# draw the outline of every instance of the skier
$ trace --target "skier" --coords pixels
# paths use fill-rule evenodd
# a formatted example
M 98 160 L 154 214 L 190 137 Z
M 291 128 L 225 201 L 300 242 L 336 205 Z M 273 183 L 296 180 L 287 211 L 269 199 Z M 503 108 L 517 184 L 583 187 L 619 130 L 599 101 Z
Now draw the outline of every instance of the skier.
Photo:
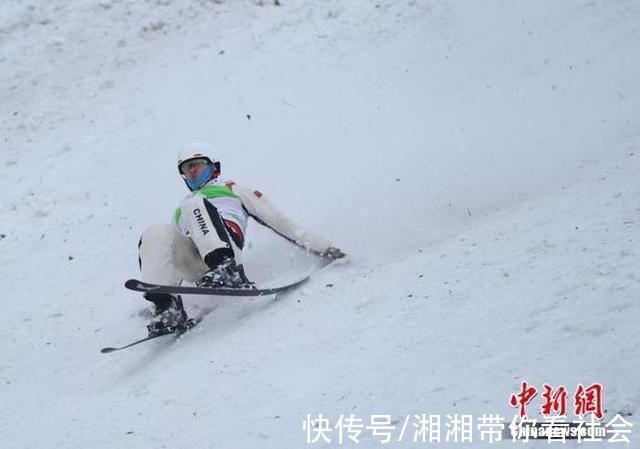
M 155 224 L 144 230 L 139 243 L 139 260 L 143 281 L 167 285 L 179 285 L 182 281 L 195 282 L 196 286 L 231 288 L 256 288 L 246 276 L 240 258 L 245 241 L 245 231 L 249 217 L 299 246 L 328 259 L 344 258 L 345 254 L 329 242 L 301 228 L 276 209 L 259 191 L 228 181 L 221 181 L 221 163 L 213 158 L 211 149 L 207 144 L 195 143 L 186 146 L 179 152 L 177 169 L 191 192 L 175 211 L 173 224 Z M 144 297 L 155 304 L 154 315 L 148 327 L 149 336 L 171 332 L 184 326 L 188 319 L 179 295 L 147 292 Z

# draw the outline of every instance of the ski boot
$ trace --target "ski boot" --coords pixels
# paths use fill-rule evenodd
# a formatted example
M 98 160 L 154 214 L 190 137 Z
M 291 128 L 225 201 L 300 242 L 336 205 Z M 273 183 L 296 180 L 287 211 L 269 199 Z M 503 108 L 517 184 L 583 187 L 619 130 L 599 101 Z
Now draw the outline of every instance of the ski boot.
M 184 309 L 181 297 L 163 293 L 152 293 L 148 292 L 144 294 L 145 299 L 154 302 L 155 306 L 154 315 L 147 327 L 149 337 L 171 333 L 181 330 L 185 330 L 193 325 L 193 320 L 189 319 Z
M 199 287 L 222 288 L 245 289 L 256 289 L 255 284 L 247 279 L 242 265 L 238 265 L 233 258 L 225 258 L 218 266 L 205 273 L 200 280 L 195 283 Z

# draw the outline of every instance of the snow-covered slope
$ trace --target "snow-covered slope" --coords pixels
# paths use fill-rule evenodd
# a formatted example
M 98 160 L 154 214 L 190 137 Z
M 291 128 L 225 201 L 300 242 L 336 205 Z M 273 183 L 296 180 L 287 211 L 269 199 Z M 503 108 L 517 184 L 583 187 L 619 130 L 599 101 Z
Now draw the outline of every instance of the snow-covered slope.
M 608 418 L 620 413 L 633 422 L 640 400 L 636 379 L 640 350 L 634 332 L 639 311 L 638 195 L 640 91 L 638 53 L 640 9 L 637 2 L 543 1 L 500 2 L 418 1 L 249 1 L 87 0 L 69 3 L 7 0 L 0 6 L 0 191 L 0 280 L 4 289 L 0 331 L 0 437 L 7 448 L 306 447 L 302 423 L 307 415 L 389 414 L 397 424 L 412 414 L 515 414 L 507 400 L 524 379 L 537 386 L 603 383 Z M 293 219 L 331 239 L 351 255 L 350 263 L 322 271 L 307 286 L 277 301 L 188 298 L 189 311 L 206 317 L 195 331 L 175 343 L 167 339 L 109 356 L 98 353 L 100 346 L 124 344 L 144 334 L 146 303 L 121 287 L 123 280 L 137 273 L 136 239 L 147 224 L 167 220 L 185 190 L 173 166 L 178 146 L 190 140 L 209 140 L 218 150 L 226 176 L 260 189 Z M 258 283 L 276 283 L 306 271 L 315 260 L 252 224 L 247 270 Z M 380 443 L 366 431 L 360 444 L 345 442 L 344 446 L 365 447 Z

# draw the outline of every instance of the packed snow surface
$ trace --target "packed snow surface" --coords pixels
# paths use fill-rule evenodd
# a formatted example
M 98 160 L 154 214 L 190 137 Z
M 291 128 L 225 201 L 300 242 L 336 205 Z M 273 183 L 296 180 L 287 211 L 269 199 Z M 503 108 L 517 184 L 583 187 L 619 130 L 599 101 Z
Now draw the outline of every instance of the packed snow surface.
M 0 278 L 3 290 L 0 323 L 0 443 L 3 448 L 224 448 L 379 447 L 382 439 L 366 428 L 355 440 L 338 441 L 337 419 L 353 414 L 367 425 L 372 414 L 389 416 L 394 429 L 390 446 L 415 448 L 413 420 L 399 442 L 400 429 L 408 416 L 435 415 L 447 415 L 501 414 L 508 423 L 517 412 L 508 402 L 524 380 L 540 390 L 529 411 L 538 419 L 543 384 L 568 388 L 570 418 L 576 385 L 603 384 L 606 421 L 618 414 L 633 423 L 640 409 L 638 320 L 640 316 L 640 187 L 640 3 L 635 0 L 410 1 L 266 0 L 84 0 L 71 2 L 4 0 L 0 6 Z M 178 147 L 189 141 L 207 141 L 216 149 L 225 177 L 260 190 L 293 220 L 329 239 L 351 256 L 349 262 L 318 271 L 307 285 L 278 299 L 184 298 L 189 312 L 204 321 L 182 339 L 162 338 L 115 354 L 100 354 L 100 347 L 122 345 L 144 336 L 149 304 L 121 284 L 137 274 L 137 239 L 147 225 L 168 221 L 186 189 L 174 166 Z M 261 285 L 279 285 L 319 266 L 319 261 L 252 222 L 246 255 L 248 275 Z M 332 421 L 327 443 L 312 427 L 316 442 L 307 444 L 306 420 L 322 415 Z M 471 445 L 485 448 L 477 432 Z M 550 447 L 542 440 L 527 447 Z

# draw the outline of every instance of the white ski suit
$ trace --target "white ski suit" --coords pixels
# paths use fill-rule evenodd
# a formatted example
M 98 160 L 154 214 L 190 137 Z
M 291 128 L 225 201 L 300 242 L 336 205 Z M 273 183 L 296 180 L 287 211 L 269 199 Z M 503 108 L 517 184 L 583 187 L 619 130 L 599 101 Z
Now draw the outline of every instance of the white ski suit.
M 245 239 L 245 231 L 249 216 L 281 236 L 302 247 L 319 254 L 329 254 L 333 248 L 331 243 L 298 226 L 279 211 L 258 191 L 230 182 L 222 182 L 217 178 L 210 181 L 203 187 L 187 196 L 176 210 L 173 224 L 154 224 L 143 232 L 139 245 L 139 258 L 143 281 L 153 283 L 168 285 L 179 285 L 181 281 L 195 282 L 211 267 L 204 261 L 220 250 L 227 251 L 232 250 L 237 262 L 241 263 L 240 257 Z

